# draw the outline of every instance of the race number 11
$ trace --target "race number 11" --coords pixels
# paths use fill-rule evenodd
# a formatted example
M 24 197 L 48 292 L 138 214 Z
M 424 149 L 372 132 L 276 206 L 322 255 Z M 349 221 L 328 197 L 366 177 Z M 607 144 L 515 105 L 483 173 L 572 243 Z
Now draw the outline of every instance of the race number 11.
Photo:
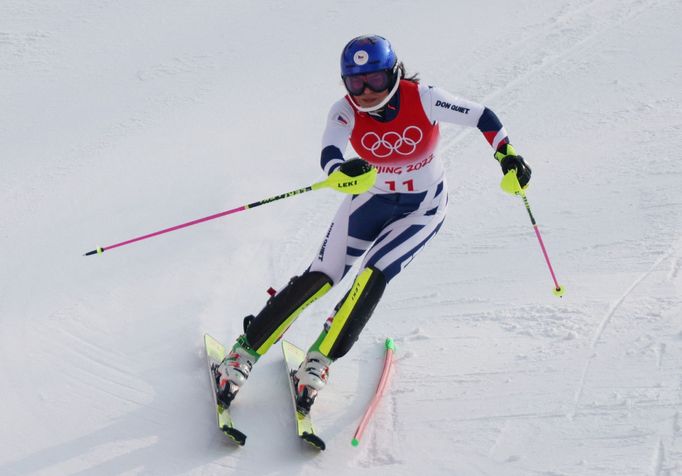
M 414 191 L 414 187 L 413 180 L 411 179 L 406 181 L 402 182 L 403 187 L 407 189 L 406 190 L 410 192 Z M 396 186 L 396 182 L 394 181 L 385 181 L 389 188 L 389 190 L 393 191 L 397 191 Z

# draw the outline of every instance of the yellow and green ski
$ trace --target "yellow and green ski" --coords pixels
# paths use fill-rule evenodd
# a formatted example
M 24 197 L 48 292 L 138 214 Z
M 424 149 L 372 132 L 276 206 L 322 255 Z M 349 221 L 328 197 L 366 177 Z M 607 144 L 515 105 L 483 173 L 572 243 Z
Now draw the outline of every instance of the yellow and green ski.
M 226 354 L 226 349 L 222 344 L 206 333 L 204 338 L 208 367 L 213 399 L 216 408 L 218 428 L 232 441 L 241 446 L 245 445 L 246 435 L 235 428 L 228 407 L 217 401 L 217 391 L 214 370 L 222 361 Z
M 309 413 L 307 414 L 298 411 L 296 404 L 296 393 L 293 380 L 293 375 L 305 357 L 305 352 L 290 342 L 283 340 L 282 346 L 290 390 L 293 404 L 298 436 L 305 441 L 314 447 L 320 450 L 324 450 L 326 446 L 323 440 L 315 434 L 311 417 Z

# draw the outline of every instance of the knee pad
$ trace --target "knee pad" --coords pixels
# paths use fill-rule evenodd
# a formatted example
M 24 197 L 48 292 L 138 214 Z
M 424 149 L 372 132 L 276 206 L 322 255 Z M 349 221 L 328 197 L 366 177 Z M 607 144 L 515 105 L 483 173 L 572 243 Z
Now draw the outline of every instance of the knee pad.
M 387 282 L 383 273 L 376 268 L 368 267 L 363 270 L 356 278 L 351 288 L 337 306 L 331 326 L 319 343 L 319 351 L 324 355 L 334 360 L 341 357 L 347 353 L 358 338 L 362 330 L 371 316 L 385 289 Z
M 247 340 L 251 346 L 259 355 L 263 355 L 275 343 L 298 316 L 308 305 L 326 293 L 332 286 L 332 281 L 326 274 L 314 271 L 307 271 L 300 276 L 292 278 L 286 287 L 269 299 L 264 307 L 257 316 L 250 321 L 245 331 Z

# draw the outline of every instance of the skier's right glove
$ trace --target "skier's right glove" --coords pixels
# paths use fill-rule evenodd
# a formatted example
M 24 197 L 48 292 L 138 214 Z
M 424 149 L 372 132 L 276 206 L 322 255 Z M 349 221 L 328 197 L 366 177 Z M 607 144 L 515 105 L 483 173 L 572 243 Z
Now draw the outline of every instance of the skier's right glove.
M 343 162 L 338 169 L 339 170 L 346 175 L 350 177 L 357 177 L 367 173 L 371 171 L 372 167 L 369 163 L 364 160 L 360 158 L 352 158 Z
M 355 194 L 360 194 L 369 190 L 375 184 L 377 173 L 377 169 L 363 159 L 357 158 L 345 160 L 329 177 L 327 182 L 336 190 L 344 193 Z

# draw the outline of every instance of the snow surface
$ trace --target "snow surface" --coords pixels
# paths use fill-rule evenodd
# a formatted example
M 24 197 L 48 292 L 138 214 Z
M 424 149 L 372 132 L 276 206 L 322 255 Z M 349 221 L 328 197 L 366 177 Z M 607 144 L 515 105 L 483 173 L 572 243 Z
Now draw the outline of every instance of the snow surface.
M 374 2 L 103 1 L 1 0 L 0 9 L 0 475 L 126 474 L 579 475 L 682 475 L 682 58 L 682 3 L 678 0 L 605 0 Z M 440 234 L 390 286 L 356 347 L 333 366 L 330 383 L 315 405 L 315 419 L 329 450 L 318 455 L 293 436 L 291 409 L 278 348 L 261 359 L 234 407 L 234 416 L 249 438 L 244 449 L 232 446 L 215 427 L 202 346 L 204 331 L 228 343 L 240 333 L 243 315 L 260 311 L 269 286 L 279 287 L 308 265 L 342 196 L 329 191 L 311 193 L 84 259 L 83 252 L 319 181 L 319 143 L 328 107 L 344 93 L 338 77 L 338 56 L 347 39 L 371 31 L 388 36 L 410 71 L 418 71 L 424 81 L 489 106 L 503 119 L 514 144 L 534 168 L 528 196 L 566 296 L 557 298 L 522 202 L 499 190 L 500 171 L 479 132 L 444 125 L 440 153 L 447 163 L 451 189 L 449 215 Z M 349 442 L 379 379 L 385 337 L 394 337 L 398 347 L 391 384 L 358 449 Z M 298 345 L 308 346 L 344 290 L 342 285 L 307 310 L 286 336 Z

